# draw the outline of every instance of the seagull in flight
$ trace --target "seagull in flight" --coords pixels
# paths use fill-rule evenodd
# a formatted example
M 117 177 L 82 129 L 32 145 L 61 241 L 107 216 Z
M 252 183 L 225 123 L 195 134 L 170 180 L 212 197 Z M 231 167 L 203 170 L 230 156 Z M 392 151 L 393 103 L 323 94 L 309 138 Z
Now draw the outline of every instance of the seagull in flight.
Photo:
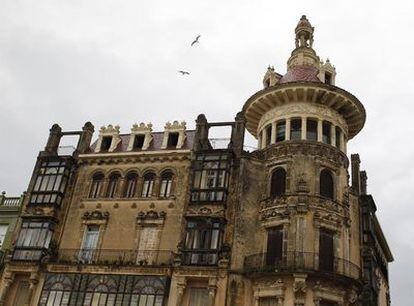
M 177 71 L 183 75 L 183 76 L 186 75 L 190 75 L 190 73 L 186 71 L 181 70 Z
M 191 43 L 191 47 L 192 46 L 197 43 L 199 42 L 199 37 L 200 39 L 201 35 L 198 35 L 195 40 Z

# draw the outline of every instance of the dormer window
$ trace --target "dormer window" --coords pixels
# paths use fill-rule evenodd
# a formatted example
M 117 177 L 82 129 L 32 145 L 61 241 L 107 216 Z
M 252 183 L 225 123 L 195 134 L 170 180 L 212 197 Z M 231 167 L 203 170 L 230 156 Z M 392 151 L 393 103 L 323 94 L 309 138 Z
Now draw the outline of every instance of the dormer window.
M 105 136 L 103 137 L 102 138 L 102 139 L 100 151 L 103 152 L 108 152 L 111 146 L 112 140 L 112 136 Z
M 172 133 L 170 132 L 168 136 L 168 142 L 167 147 L 170 148 L 176 148 L 176 147 L 178 143 L 179 133 L 174 132 Z
M 135 135 L 134 143 L 133 148 L 135 150 L 141 150 L 143 147 L 145 139 L 145 135 L 141 134 L 139 135 Z
M 332 74 L 328 72 L 325 72 L 325 84 L 333 85 L 332 84 Z

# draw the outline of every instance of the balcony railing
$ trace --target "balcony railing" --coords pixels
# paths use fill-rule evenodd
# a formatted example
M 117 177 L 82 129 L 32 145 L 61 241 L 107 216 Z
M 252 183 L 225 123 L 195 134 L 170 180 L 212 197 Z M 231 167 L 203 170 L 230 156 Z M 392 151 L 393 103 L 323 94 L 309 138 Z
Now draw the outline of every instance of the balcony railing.
M 172 251 L 164 250 L 129 250 L 101 249 L 59 249 L 56 256 L 53 256 L 50 261 L 56 263 L 61 263 L 68 264 L 72 263 L 81 264 L 110 265 L 116 265 L 123 266 L 127 265 L 142 266 L 168 266 L 172 264 Z
M 21 198 L 19 197 L 11 197 L 7 198 L 4 198 L 3 204 L 2 205 L 9 207 L 15 207 L 20 206 L 20 202 Z
M 360 279 L 360 268 L 355 264 L 347 260 L 336 257 L 325 259 L 319 256 L 319 253 L 305 252 L 288 252 L 281 257 L 283 258 L 276 258 L 273 254 L 265 253 L 254 254 L 246 257 L 244 263 L 244 269 L 246 273 L 285 273 L 298 272 L 313 273 L 317 272 L 323 274 L 332 276 L 339 275 L 349 277 L 355 279 Z
M 183 250 L 182 253 L 182 265 L 208 266 L 217 265 L 218 261 L 218 254 L 219 254 L 218 250 Z
M 13 251 L 12 260 L 19 261 L 40 261 L 47 253 L 47 249 L 40 247 L 24 247 L 16 246 Z

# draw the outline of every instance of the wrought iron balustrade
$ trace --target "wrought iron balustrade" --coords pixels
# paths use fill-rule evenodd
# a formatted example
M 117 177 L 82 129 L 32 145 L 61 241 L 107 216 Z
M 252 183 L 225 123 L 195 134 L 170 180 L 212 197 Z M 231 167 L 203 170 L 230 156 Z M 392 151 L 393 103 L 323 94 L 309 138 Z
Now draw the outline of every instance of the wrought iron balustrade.
M 116 265 L 123 266 L 127 265 L 142 266 L 168 266 L 172 264 L 172 251 L 166 250 L 133 250 L 129 249 L 125 250 L 113 249 L 59 249 L 56 255 L 51 257 L 50 262 L 59 263 L 93 264 L 98 265 Z
M 274 257 L 274 254 L 266 253 L 261 253 L 250 255 L 245 257 L 244 266 L 244 271 L 249 274 L 254 273 L 286 273 L 297 272 L 314 273 L 316 272 L 333 276 L 340 275 L 356 279 L 360 279 L 361 272 L 359 267 L 355 264 L 342 258 L 334 257 L 329 260 L 325 260 L 319 257 L 319 253 L 307 252 L 285 252 L 281 258 Z

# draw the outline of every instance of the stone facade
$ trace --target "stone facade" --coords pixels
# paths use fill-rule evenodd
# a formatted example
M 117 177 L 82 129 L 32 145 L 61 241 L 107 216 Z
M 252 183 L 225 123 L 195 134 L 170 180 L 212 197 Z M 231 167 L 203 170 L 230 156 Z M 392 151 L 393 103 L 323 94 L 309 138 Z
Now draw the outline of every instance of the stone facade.
M 359 155 L 347 156 L 347 143 L 363 128 L 366 111 L 357 98 L 335 85 L 336 70 L 329 61 L 322 62 L 313 49 L 314 29 L 304 15 L 296 28 L 295 48 L 288 62 L 288 72 L 283 76 L 269 66 L 263 81 L 264 88 L 248 99 L 232 122 L 209 122 L 203 114 L 197 117 L 195 130 L 187 130 L 185 122 L 167 123 L 163 132 L 154 132 L 150 123 L 133 124 L 130 134 L 121 134 L 119 126 L 109 125 L 100 129 L 96 141 L 91 143 L 95 127 L 89 122 L 79 131 L 65 132 L 56 124 L 52 126 L 45 150 L 39 154 L 25 200 L 13 249 L 8 253 L 0 288 L 0 305 L 61 305 L 230 306 L 389 305 L 388 263 L 393 259 L 375 214 L 376 207 L 366 189 L 366 173 L 360 170 Z M 232 127 L 228 145 L 219 149 L 214 147 L 208 130 L 219 126 Z M 68 135 L 80 136 L 74 153 L 63 155 L 59 149 L 60 139 Z M 246 128 L 258 141 L 258 149 L 250 152 L 244 150 L 243 142 Z

